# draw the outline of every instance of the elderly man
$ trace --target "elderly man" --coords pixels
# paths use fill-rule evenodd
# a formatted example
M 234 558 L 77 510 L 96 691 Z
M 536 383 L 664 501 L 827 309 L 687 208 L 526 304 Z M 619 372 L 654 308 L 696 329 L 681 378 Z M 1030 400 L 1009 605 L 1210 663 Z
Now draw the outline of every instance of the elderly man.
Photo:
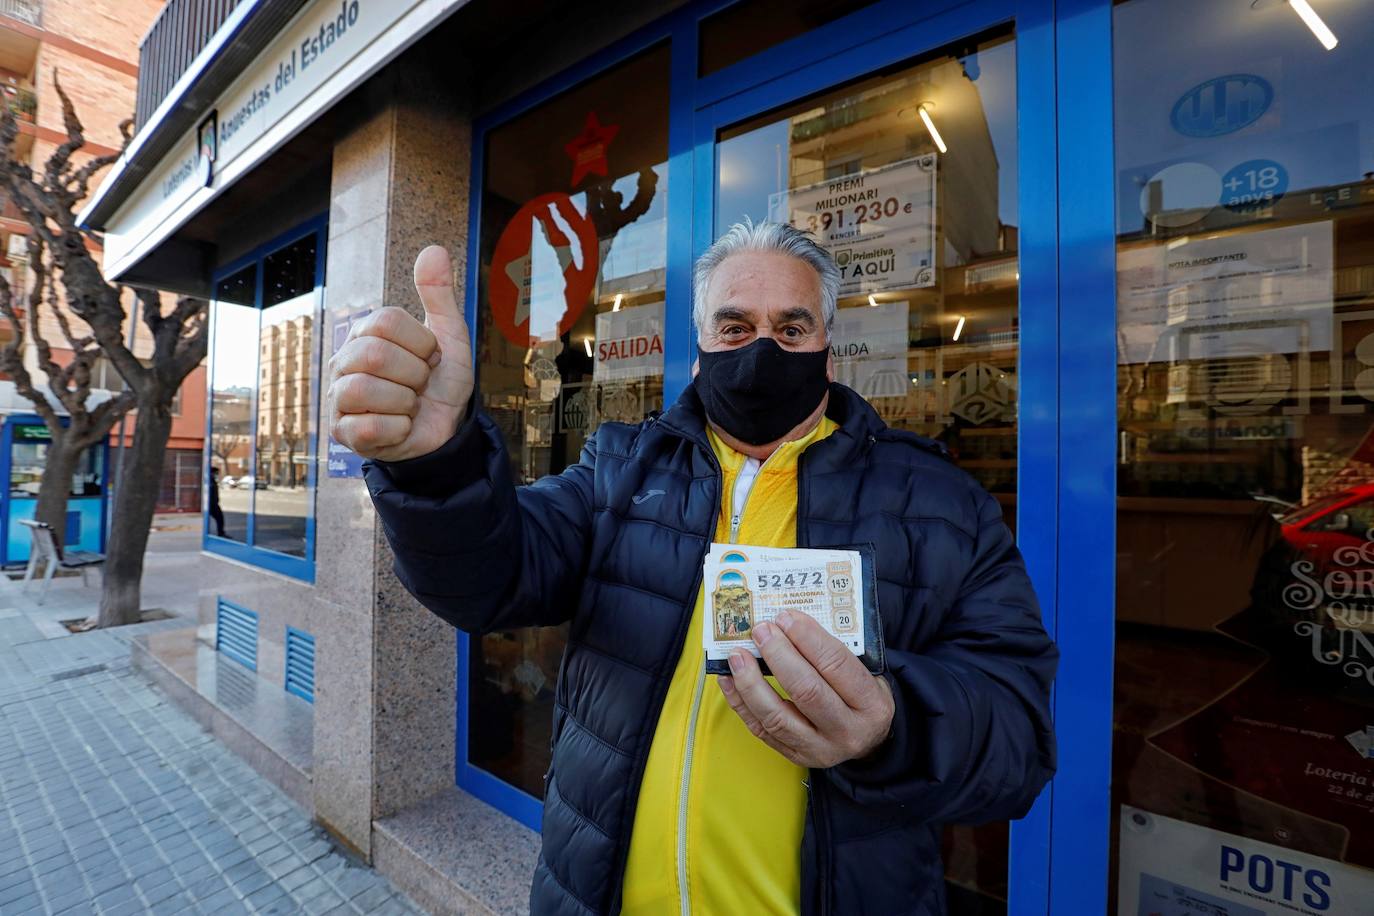
M 396 308 L 383 309 L 358 326 L 330 363 L 333 436 L 366 457 L 367 485 L 395 552 L 397 575 L 422 604 L 456 627 L 472 632 L 572 622 L 556 691 L 551 764 L 546 776 L 543 846 L 530 897 L 533 914 L 943 914 L 941 825 L 1020 817 L 1056 767 L 1047 695 L 1058 658 L 998 504 L 927 439 L 888 428 L 858 394 L 834 382 L 828 344 L 840 277 L 828 253 L 786 224 L 737 224 L 699 259 L 693 279 L 699 358 L 692 383 L 670 409 L 637 425 L 604 424 L 589 438 L 577 464 L 526 487 L 514 486 L 506 444 L 474 395 L 471 347 L 444 250 L 422 250 L 414 268 L 425 324 Z M 729 676 L 708 675 L 703 665 L 704 563 L 713 542 L 791 549 L 871 545 L 885 662 L 876 674 L 811 616 L 786 614 L 752 629 L 771 681 L 748 651 L 729 656 Z

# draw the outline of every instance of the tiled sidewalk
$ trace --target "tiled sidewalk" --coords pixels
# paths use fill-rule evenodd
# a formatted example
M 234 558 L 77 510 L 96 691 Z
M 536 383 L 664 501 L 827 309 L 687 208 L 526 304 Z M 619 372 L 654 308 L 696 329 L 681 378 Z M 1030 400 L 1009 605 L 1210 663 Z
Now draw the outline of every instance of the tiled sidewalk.
M 159 694 L 130 666 L 128 640 L 137 634 L 186 622 L 173 620 L 54 638 L 40 616 L 8 581 L 0 582 L 0 916 L 32 914 L 237 913 L 419 913 L 414 905 L 369 868 L 344 854 L 284 795 Z

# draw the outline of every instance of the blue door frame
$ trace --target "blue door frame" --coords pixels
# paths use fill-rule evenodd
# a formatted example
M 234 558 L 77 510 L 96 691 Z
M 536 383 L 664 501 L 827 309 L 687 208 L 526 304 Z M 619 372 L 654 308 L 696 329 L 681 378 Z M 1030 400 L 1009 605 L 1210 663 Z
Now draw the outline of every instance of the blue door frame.
M 714 224 L 715 139 L 720 128 L 997 27 L 1013 26 L 1016 44 L 1020 239 L 1020 316 L 1018 516 L 1021 549 L 1041 600 L 1046 625 L 1063 654 L 1053 700 L 1060 748 L 1059 771 L 1026 818 L 1011 824 L 1008 913 L 1075 916 L 1106 910 L 1115 586 L 1115 263 L 1112 124 L 1111 0 L 883 0 L 810 34 L 792 39 L 705 77 L 696 75 L 699 23 L 734 0 L 700 0 L 644 28 L 476 120 L 474 136 L 467 258 L 477 263 L 486 133 L 563 91 L 661 42 L 671 41 L 664 399 L 670 403 L 688 383 L 695 342 L 690 316 L 691 268 L 694 257 L 710 243 Z M 467 725 L 469 637 L 458 633 L 456 782 L 537 831 L 542 810 L 540 801 L 468 763 Z M 468 270 L 466 318 L 476 326 L 478 270 Z

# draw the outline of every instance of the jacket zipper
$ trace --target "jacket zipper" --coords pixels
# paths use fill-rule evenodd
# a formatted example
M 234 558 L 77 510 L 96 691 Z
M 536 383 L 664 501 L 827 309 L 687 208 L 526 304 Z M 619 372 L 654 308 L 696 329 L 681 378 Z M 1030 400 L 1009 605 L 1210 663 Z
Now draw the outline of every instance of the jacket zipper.
M 684 755 L 684 765 L 680 786 L 677 831 L 677 875 L 681 916 L 691 916 L 691 904 L 687 870 L 687 816 L 691 775 L 694 753 L 695 735 L 705 683 L 704 663 L 698 672 L 690 713 Z M 730 544 L 737 543 L 744 512 L 754 485 L 761 475 L 767 463 L 776 453 L 776 449 L 755 471 L 749 482 L 739 510 L 735 510 L 735 489 L 740 481 L 738 472 L 732 484 L 730 495 L 731 507 Z
M 826 816 L 822 784 L 825 776 L 822 771 L 811 770 L 807 781 L 808 801 L 816 845 L 816 869 L 815 896 L 819 899 L 818 916 L 828 916 L 831 910 L 829 893 L 830 879 L 830 860 L 829 826 Z M 806 453 L 802 452 L 798 457 L 797 478 L 798 483 L 796 541 L 798 548 L 811 547 L 805 524 L 807 513 L 805 465 Z M 861 454 L 866 457 L 877 438 L 869 433 L 863 442 Z
M 616 852 L 615 883 L 610 912 L 618 916 L 622 908 L 621 892 L 629 850 L 629 844 L 627 839 Z M 637 804 L 648 753 L 638 762 L 630 781 L 631 791 L 627 799 L 628 808 L 633 811 Z M 702 439 L 677 431 L 678 435 L 701 448 L 715 471 L 718 481 L 723 481 L 723 471 L 708 443 Z M 704 559 L 718 522 L 718 513 L 707 533 L 708 545 L 696 562 L 697 573 L 692 587 L 688 593 L 694 602 L 697 590 L 701 587 Z M 676 653 L 672 657 L 677 658 L 684 649 L 691 620 L 690 610 L 681 625 L 675 639 Z M 661 714 L 671 677 L 656 694 L 651 712 L 655 724 Z M 664 424 L 667 429 L 674 430 L 671 424 Z
M 829 888 L 829 861 L 828 826 L 825 822 L 825 814 L 822 803 L 822 790 L 820 782 L 825 777 L 820 771 L 811 770 L 807 781 L 808 801 L 816 846 L 816 865 L 815 896 L 819 898 L 818 916 L 826 916 L 830 911 Z M 795 539 L 799 549 L 811 546 L 805 525 L 807 506 L 806 498 L 807 490 L 805 472 L 805 451 L 798 457 L 797 480 L 797 519 Z

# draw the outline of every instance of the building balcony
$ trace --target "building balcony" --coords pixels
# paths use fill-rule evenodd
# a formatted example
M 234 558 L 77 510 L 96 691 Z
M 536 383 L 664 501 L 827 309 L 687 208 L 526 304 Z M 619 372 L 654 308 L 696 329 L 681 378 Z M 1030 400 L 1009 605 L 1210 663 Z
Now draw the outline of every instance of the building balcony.
M 42 0 L 0 0 L 0 16 L 8 17 L 38 28 L 42 26 Z
M 140 44 L 139 67 L 135 121 L 137 129 L 141 129 L 241 0 L 169 0 Z M 13 0 L 0 0 L 1 6 Z
M 0 81 L 9 86 L 25 81 L 33 72 L 42 38 L 41 21 L 42 4 L 36 0 L 0 0 Z

